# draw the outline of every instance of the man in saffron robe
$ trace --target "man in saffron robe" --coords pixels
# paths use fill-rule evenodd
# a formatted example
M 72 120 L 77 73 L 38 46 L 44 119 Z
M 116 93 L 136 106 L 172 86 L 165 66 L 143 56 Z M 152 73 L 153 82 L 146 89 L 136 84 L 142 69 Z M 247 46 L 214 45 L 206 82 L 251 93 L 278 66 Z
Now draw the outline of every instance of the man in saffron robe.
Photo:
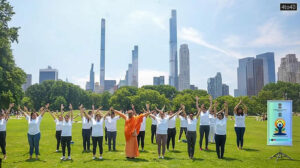
M 149 104 L 146 105 L 147 111 L 147 113 L 142 114 L 135 116 L 135 112 L 134 107 L 133 105 L 133 110 L 131 110 L 127 111 L 128 116 L 125 115 L 121 112 L 113 109 L 111 109 L 113 112 L 117 114 L 124 119 L 125 119 L 125 128 L 124 130 L 126 142 L 125 149 L 127 159 L 128 158 L 134 158 L 139 156 L 138 144 L 137 140 L 137 136 L 139 133 L 140 128 L 143 121 L 143 117 L 147 117 L 150 113 L 149 108 Z

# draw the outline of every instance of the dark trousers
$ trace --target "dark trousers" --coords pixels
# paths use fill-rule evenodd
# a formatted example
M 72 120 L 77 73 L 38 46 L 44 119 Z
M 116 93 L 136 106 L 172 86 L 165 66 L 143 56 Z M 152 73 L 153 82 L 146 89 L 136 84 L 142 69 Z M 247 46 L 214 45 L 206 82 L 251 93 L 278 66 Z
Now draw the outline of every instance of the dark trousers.
M 33 150 L 35 150 L 35 154 L 38 155 L 39 155 L 39 143 L 41 135 L 40 133 L 33 135 L 27 134 L 28 136 L 28 140 L 30 148 L 29 152 L 30 154 L 31 157 L 33 153 Z
M 215 134 L 215 136 L 216 150 L 218 158 L 223 158 L 225 148 L 226 136 L 227 135 L 221 135 Z
M 112 131 L 107 131 L 108 141 L 108 147 L 110 152 L 111 148 L 111 141 L 113 141 L 113 150 L 116 150 L 116 140 L 117 132 L 116 131 L 110 132 Z
M 0 145 L 3 155 L 6 155 L 6 131 L 0 131 Z
M 62 131 L 56 131 L 56 135 L 57 145 L 56 149 L 59 150 L 59 148 L 61 141 L 61 135 Z
M 181 137 L 184 131 L 185 135 L 186 137 L 187 135 L 187 127 L 180 127 L 180 129 L 179 140 L 181 140 Z
M 187 131 L 186 138 L 187 136 L 187 148 L 189 157 L 193 157 L 194 155 L 195 148 L 196 138 L 196 131 Z
M 200 125 L 200 138 L 199 145 L 200 143 L 200 148 L 202 148 L 202 144 L 204 135 L 205 133 L 205 146 L 207 149 L 208 145 L 208 139 L 210 127 L 209 125 Z
M 168 132 L 166 133 L 168 133 L 167 142 L 167 148 L 169 151 L 169 146 L 171 139 L 172 141 L 172 147 L 174 150 L 175 146 L 175 140 L 176 132 L 176 128 L 168 128 Z
M 61 137 L 62 151 L 64 157 L 65 155 L 65 150 L 66 146 L 68 150 L 68 156 L 70 156 L 71 152 L 71 146 L 70 145 L 72 138 L 71 136 L 63 136 Z
M 156 132 L 157 126 L 155 125 L 151 125 L 151 141 L 152 145 L 153 143 L 154 136 L 156 139 Z
M 82 129 L 83 144 L 83 149 L 86 150 L 90 150 L 90 143 L 91 129 Z
M 244 135 L 245 131 L 245 127 L 235 127 L 235 129 L 237 140 L 237 147 L 241 147 L 239 146 L 243 147 Z
M 143 150 L 144 148 L 144 141 L 145 135 L 145 131 L 140 131 L 137 137 L 138 143 L 138 147 L 140 144 L 140 140 L 141 142 L 141 146 Z
M 97 144 L 98 144 L 100 153 L 101 156 L 103 152 L 103 136 L 99 136 L 101 137 L 92 137 L 93 149 L 93 155 L 97 154 L 96 153 Z
M 105 127 L 105 142 L 107 142 L 107 127 Z

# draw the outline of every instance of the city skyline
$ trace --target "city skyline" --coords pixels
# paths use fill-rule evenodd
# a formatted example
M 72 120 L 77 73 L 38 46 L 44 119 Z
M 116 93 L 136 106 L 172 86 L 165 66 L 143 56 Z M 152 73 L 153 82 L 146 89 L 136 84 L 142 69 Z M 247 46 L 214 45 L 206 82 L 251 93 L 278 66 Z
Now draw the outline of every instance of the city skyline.
M 59 70 L 61 79 L 68 78 L 70 82 L 79 85 L 83 88 L 89 77 L 87 69 L 91 62 L 95 62 L 95 82 L 99 81 L 100 71 L 99 57 L 100 35 L 100 18 L 106 18 L 107 23 L 106 32 L 107 38 L 106 57 L 106 78 L 118 80 L 124 79 L 127 63 L 132 59 L 128 56 L 134 43 L 140 45 L 139 56 L 139 85 L 152 84 L 153 76 L 165 76 L 168 82 L 169 67 L 168 63 L 169 57 L 169 21 L 171 9 L 176 9 L 177 13 L 178 44 L 188 43 L 191 55 L 190 62 L 191 83 L 202 89 L 206 88 L 206 79 L 221 70 L 224 82 L 230 86 L 230 94 L 233 95 L 233 89 L 237 87 L 237 79 L 231 76 L 235 76 L 238 59 L 246 57 L 254 57 L 257 53 L 275 52 L 275 64 L 276 74 L 280 63 L 280 58 L 288 54 L 295 54 L 299 57 L 300 46 L 300 38 L 294 34 L 299 34 L 299 12 L 293 13 L 279 12 L 278 2 L 246 2 L 242 5 L 233 0 L 229 3 L 220 1 L 192 1 L 185 3 L 179 1 L 151 2 L 143 3 L 135 2 L 135 8 L 130 7 L 131 1 L 117 1 L 113 3 L 102 1 L 81 2 L 67 1 L 57 3 L 51 2 L 22 1 L 12 1 L 16 14 L 12 20 L 11 26 L 20 26 L 19 37 L 19 43 L 12 45 L 13 52 L 17 65 L 24 69 L 26 73 L 32 74 L 32 83 L 38 83 L 38 69 L 51 65 Z M 209 10 L 210 6 L 215 6 L 218 10 Z M 223 64 L 214 63 L 219 59 Z M 268 5 L 267 9 L 261 7 Z

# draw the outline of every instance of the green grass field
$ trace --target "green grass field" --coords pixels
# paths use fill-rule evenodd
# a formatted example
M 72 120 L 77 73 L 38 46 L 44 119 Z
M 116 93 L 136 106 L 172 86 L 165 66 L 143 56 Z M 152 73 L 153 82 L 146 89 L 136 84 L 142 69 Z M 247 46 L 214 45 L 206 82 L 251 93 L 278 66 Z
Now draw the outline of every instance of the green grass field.
M 56 144 L 55 133 L 55 124 L 49 114 L 46 113 L 41 124 L 40 160 L 28 160 L 29 154 L 28 155 L 29 147 L 27 140 L 27 134 L 28 126 L 25 118 L 19 119 L 11 118 L 7 125 L 7 152 L 8 158 L 3 162 L 2 166 L 6 168 L 19 167 L 98 167 L 102 166 L 107 167 L 161 167 L 265 167 L 283 167 L 287 168 L 294 167 L 300 167 L 300 117 L 293 117 L 293 147 L 275 147 L 266 145 L 266 138 L 267 122 L 259 122 L 249 116 L 246 121 L 246 129 L 244 150 L 238 151 L 236 147 L 236 141 L 234 129 L 234 121 L 228 120 L 227 133 L 227 137 L 225 149 L 225 160 L 218 160 L 215 151 L 215 144 L 209 144 L 210 151 L 199 151 L 199 134 L 197 131 L 197 139 L 195 155 L 195 159 L 191 161 L 188 157 L 186 143 L 176 141 L 175 151 L 166 152 L 165 159 L 158 159 L 157 152 L 157 146 L 150 141 L 150 134 L 151 120 L 147 119 L 145 143 L 145 151 L 140 153 L 140 157 L 133 160 L 126 160 L 124 150 L 125 145 L 124 136 L 124 119 L 118 121 L 117 152 L 108 152 L 108 147 L 104 144 L 103 160 L 92 160 L 92 153 L 82 153 L 81 123 L 74 123 L 73 127 L 72 138 L 75 143 L 70 147 L 72 148 L 71 155 L 73 160 L 69 161 L 60 161 L 61 153 L 55 153 Z M 279 160 L 277 163 L 274 158 L 272 161 L 269 157 L 281 149 L 285 153 L 292 157 L 294 161 L 286 160 Z M 177 120 L 177 140 L 179 133 L 179 120 Z M 80 118 L 75 119 L 80 121 Z

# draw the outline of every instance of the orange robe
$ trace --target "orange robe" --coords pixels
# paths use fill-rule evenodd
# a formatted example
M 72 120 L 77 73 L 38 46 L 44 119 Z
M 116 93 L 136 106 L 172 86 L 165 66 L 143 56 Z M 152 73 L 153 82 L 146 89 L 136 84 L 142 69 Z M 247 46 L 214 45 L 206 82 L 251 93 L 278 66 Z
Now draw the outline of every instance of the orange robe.
M 138 144 L 137 140 L 137 136 L 133 136 L 135 129 L 138 136 L 141 125 L 143 121 L 144 114 L 142 114 L 138 116 L 134 116 L 129 119 L 128 117 L 127 119 L 123 117 L 125 120 L 125 131 L 124 129 L 125 135 L 126 143 L 125 147 L 126 157 L 135 157 L 139 156 Z

